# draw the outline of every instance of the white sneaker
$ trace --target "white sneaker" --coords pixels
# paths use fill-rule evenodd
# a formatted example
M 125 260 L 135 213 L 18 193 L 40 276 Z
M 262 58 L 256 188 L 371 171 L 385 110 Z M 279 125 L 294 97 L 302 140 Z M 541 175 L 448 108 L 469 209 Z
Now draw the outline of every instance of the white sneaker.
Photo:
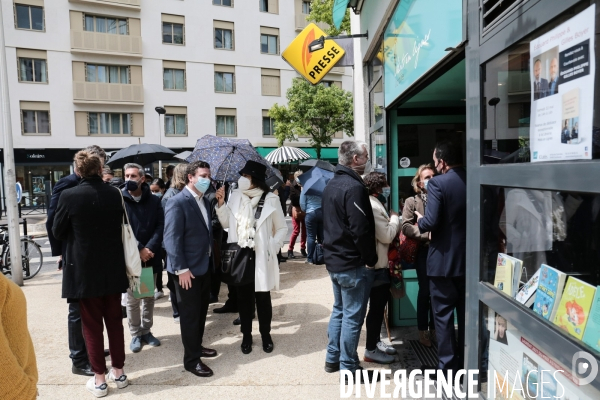
M 176 324 L 180 324 L 180 317 L 175 317 L 174 319 L 174 323 Z
M 390 364 L 395 361 L 395 357 L 382 352 L 377 347 L 374 351 L 369 351 L 365 349 L 364 357 L 364 361 L 367 362 L 383 364 Z
M 129 384 L 127 377 L 124 373 L 120 377 L 116 378 L 114 374 L 114 369 L 111 369 L 108 375 L 108 380 L 115 383 L 118 389 L 122 389 L 128 386 Z
M 385 353 L 390 355 L 394 355 L 397 354 L 397 350 L 391 345 L 389 345 L 386 343 L 382 341 L 379 341 L 377 344 L 377 348 L 381 351 Z
M 164 292 L 162 291 L 156 291 L 155 289 L 154 298 L 156 300 L 157 300 L 163 297 L 164 297 Z
M 95 380 L 95 376 L 93 376 L 87 381 L 86 388 L 89 392 L 90 392 L 96 397 L 98 398 L 107 396 L 108 392 L 108 387 L 107 383 L 102 383 L 101 385 L 97 386 L 96 387 Z

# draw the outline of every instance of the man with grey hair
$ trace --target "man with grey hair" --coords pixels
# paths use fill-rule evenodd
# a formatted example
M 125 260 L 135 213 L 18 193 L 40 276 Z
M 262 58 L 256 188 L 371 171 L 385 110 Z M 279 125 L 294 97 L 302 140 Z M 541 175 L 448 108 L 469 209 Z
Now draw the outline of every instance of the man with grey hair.
M 128 163 L 122 168 L 125 180 L 125 186 L 122 191 L 130 224 L 138 243 L 138 249 L 143 266 L 152 267 L 155 279 L 157 274 L 162 272 L 162 244 L 164 224 L 164 215 L 161 203 L 161 199 L 151 193 L 149 185 L 145 183 L 145 174 L 142 166 L 132 163 Z M 153 325 L 154 297 L 152 296 L 141 299 L 134 298 L 132 291 L 128 288 L 127 299 L 127 316 L 132 340 L 130 346 L 131 352 L 140 352 L 143 343 L 155 347 L 161 345 L 160 341 L 152 335 L 151 330 Z
M 367 303 L 374 275 L 368 270 L 378 262 L 376 249 L 375 226 L 373 213 L 370 203 L 368 192 L 361 177 L 369 163 L 368 146 L 363 142 L 349 140 L 342 143 L 338 152 L 338 163 L 334 176 L 327 185 L 323 193 L 324 260 L 332 282 L 334 297 L 334 303 L 328 329 L 328 337 L 329 341 L 326 355 L 325 372 L 332 373 L 341 370 L 347 370 L 353 374 L 357 370 L 361 369 L 357 351 L 361 330 L 365 317 Z M 368 371 L 368 379 L 372 380 L 372 371 Z
M 72 360 L 72 373 L 87 376 L 93 376 L 83 335 L 80 314 L 79 303 L 69 301 L 68 327 L 68 338 L 70 353 L 70 357 Z M 55 215 L 58 204 L 62 191 L 77 186 L 81 179 L 75 168 L 74 173 L 60 179 L 54 186 L 50 202 L 48 209 L 46 227 L 51 249 L 52 256 L 59 256 L 59 265 L 67 261 L 61 258 L 66 249 L 66 243 L 55 238 L 52 231 Z M 106 153 L 102 148 L 96 145 L 92 145 L 83 149 L 90 153 L 99 157 L 103 166 L 106 159 Z

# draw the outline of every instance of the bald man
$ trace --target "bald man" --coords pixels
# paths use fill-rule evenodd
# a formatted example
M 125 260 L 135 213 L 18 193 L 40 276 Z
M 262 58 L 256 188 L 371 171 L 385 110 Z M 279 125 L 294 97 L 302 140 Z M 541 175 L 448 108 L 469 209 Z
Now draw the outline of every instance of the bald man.
M 558 62 L 557 58 L 553 58 L 551 61 L 550 66 L 550 75 L 551 79 L 549 83 L 548 84 L 548 94 L 546 95 L 550 96 L 558 93 L 558 85 L 559 87 L 558 78 L 558 73 L 559 71 Z
M 534 63 L 534 100 L 537 100 L 546 96 L 548 88 L 548 79 L 541 78 L 541 74 L 542 64 L 540 59 L 536 59 Z

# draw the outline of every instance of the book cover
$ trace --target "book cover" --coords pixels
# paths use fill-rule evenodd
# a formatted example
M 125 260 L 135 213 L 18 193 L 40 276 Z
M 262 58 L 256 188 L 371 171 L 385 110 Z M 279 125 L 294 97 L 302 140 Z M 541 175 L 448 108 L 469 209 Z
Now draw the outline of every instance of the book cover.
M 572 276 L 569 276 L 566 283 L 560 302 L 557 307 L 556 315 L 554 320 L 554 324 L 567 331 L 573 336 L 580 340 L 583 338 L 584 331 L 588 318 L 596 290 L 594 286 L 588 284 Z
M 512 287 L 513 293 L 510 295 L 514 298 L 517 294 L 519 290 L 520 284 L 520 280 L 522 275 L 523 269 L 523 263 L 520 259 L 510 256 L 505 256 L 512 261 L 513 267 L 513 278 Z
M 512 287 L 513 283 L 513 262 L 506 254 L 500 253 L 498 255 L 494 283 L 494 287 L 508 295 L 512 297 L 513 295 L 513 291 Z
M 589 314 L 588 319 L 583 338 L 583 341 L 597 351 L 600 352 L 600 286 L 597 286 L 593 302 Z
M 515 299 L 522 304 L 529 307 L 534 303 L 539 282 L 540 270 L 539 268 L 534 275 L 528 281 L 519 291 L 516 296 Z
M 534 305 L 534 311 L 545 319 L 553 321 L 554 306 L 560 299 L 566 278 L 566 274 L 563 273 L 545 264 L 541 264 L 539 282 Z

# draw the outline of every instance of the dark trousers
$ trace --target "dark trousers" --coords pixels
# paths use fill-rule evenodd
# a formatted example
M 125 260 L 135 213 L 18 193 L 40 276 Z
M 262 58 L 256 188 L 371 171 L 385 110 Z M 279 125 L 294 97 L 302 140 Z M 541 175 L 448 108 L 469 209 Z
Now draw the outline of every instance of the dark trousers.
M 100 297 L 80 299 L 80 309 L 84 335 L 87 343 L 92 370 L 97 374 L 104 374 L 106 369 L 106 363 L 104 353 L 104 334 L 103 336 L 104 325 L 106 325 L 111 363 L 113 368 L 122 369 L 124 365 L 125 359 L 124 334 L 122 321 L 121 300 L 121 294 L 117 293 Z
M 167 286 L 170 291 L 170 299 L 172 307 L 173 313 L 173 318 L 178 318 L 179 316 L 179 308 L 178 308 L 176 292 L 175 285 L 175 279 L 179 279 L 176 276 L 170 273 L 168 273 L 167 272 L 168 276 Z
M 228 298 L 223 306 L 228 308 L 232 308 L 235 310 L 239 309 L 238 308 L 238 290 L 236 286 L 228 285 L 227 284 L 228 290 Z
M 430 276 L 430 285 L 431 299 L 434 312 L 434 316 L 438 346 L 438 356 L 439 360 L 438 369 L 445 371 L 451 370 L 456 371 L 464 368 L 465 320 L 465 277 L 438 277 Z M 456 310 L 458 327 L 458 339 L 456 336 L 454 324 L 454 310 Z
M 163 271 L 161 270 L 160 272 L 156 272 L 155 286 L 157 291 L 163 291 Z
M 69 303 L 68 322 L 68 337 L 70 353 L 70 357 L 74 366 L 79 367 L 85 367 L 89 365 L 89 362 L 86 345 L 82 329 L 82 325 L 80 311 L 80 303 Z
M 220 251 L 221 243 L 222 242 L 214 240 L 212 249 L 214 257 L 214 264 L 215 270 L 211 277 L 211 287 L 210 292 L 212 297 L 218 298 L 220 290 L 221 282 L 221 255 Z
M 241 332 L 244 334 L 251 334 L 252 330 L 252 319 L 254 312 L 254 308 L 255 302 L 259 325 L 259 331 L 263 336 L 269 334 L 271 329 L 272 313 L 272 306 L 270 292 L 255 292 L 255 282 L 246 285 L 236 286 L 238 302 L 238 308 L 241 324 Z
M 424 246 L 419 248 L 416 263 L 416 270 L 419 287 L 417 299 L 417 324 L 420 331 L 434 330 L 435 328 L 432 306 L 431 307 L 430 286 L 429 279 L 426 266 L 427 256 L 429 248 Z
M 366 349 L 372 351 L 376 349 L 376 346 L 380 339 L 380 334 L 384 316 L 385 308 L 390 296 L 390 284 L 382 284 L 371 288 L 369 298 L 369 306 L 368 313 L 366 317 Z
M 174 275 L 174 279 L 177 300 L 179 311 L 181 336 L 184 349 L 184 353 L 183 364 L 186 369 L 193 369 L 199 363 L 202 352 L 202 342 L 210 296 L 210 287 L 211 273 L 207 272 L 204 276 L 196 276 L 192 281 L 192 286 L 188 290 L 184 289 L 180 286 L 178 277 Z

